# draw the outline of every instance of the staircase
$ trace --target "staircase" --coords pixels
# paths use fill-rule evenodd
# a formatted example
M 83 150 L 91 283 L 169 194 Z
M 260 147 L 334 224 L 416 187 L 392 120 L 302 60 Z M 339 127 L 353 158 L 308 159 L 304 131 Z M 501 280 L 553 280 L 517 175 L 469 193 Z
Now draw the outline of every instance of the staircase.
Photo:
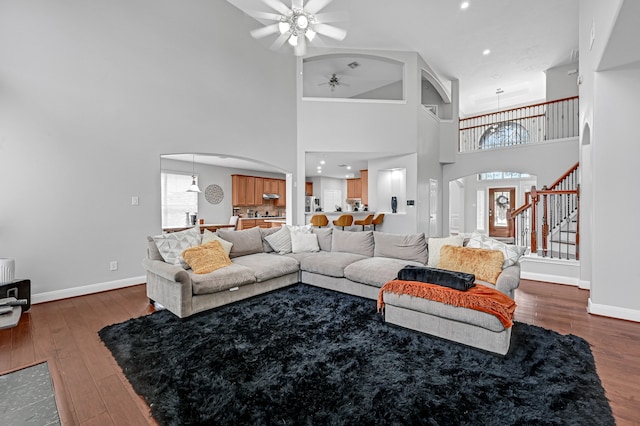
M 579 163 L 578 162 L 552 184 L 539 190 L 534 186 L 525 195 L 525 203 L 510 212 L 510 218 L 513 222 L 516 238 L 515 244 L 529 247 L 530 253 L 522 260 L 523 278 L 579 285 L 579 247 L 580 238 L 579 209 L 580 205 L 579 192 L 580 188 L 578 180 Z

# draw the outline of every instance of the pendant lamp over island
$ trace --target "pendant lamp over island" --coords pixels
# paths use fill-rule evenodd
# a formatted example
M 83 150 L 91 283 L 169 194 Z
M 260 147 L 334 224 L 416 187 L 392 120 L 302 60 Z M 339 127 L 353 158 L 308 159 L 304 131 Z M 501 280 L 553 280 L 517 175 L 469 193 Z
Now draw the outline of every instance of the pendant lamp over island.
M 195 169 L 195 154 L 193 155 L 192 164 L 192 183 L 189 187 L 186 192 L 195 192 L 200 193 L 201 191 L 198 186 L 196 182 Z

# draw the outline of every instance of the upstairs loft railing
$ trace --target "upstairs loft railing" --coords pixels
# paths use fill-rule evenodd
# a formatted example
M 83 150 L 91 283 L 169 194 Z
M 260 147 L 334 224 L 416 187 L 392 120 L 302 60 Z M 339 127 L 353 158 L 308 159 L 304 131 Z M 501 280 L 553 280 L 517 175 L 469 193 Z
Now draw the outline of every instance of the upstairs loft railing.
M 580 187 L 578 180 L 579 163 L 577 163 L 552 184 L 548 187 L 544 186 L 540 191 L 534 185 L 529 192 L 525 192 L 525 204 L 518 208 L 511 211 L 509 217 L 513 222 L 516 239 L 516 244 L 530 247 L 531 252 L 545 257 L 571 259 L 579 260 L 580 225 L 579 216 Z
M 460 119 L 459 140 L 459 152 L 473 152 L 486 149 L 498 148 L 579 136 L 578 96 L 510 109 L 502 111 Z

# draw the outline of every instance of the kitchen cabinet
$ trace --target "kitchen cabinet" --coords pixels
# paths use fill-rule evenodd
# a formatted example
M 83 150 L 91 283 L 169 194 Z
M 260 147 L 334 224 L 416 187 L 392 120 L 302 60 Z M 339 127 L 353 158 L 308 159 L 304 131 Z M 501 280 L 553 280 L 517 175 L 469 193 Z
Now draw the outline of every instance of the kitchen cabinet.
M 286 180 L 278 179 L 277 181 L 277 185 L 278 191 L 275 193 L 279 194 L 279 198 L 275 200 L 274 205 L 277 207 L 285 207 L 286 205 Z
M 246 187 L 246 205 L 247 205 L 251 206 L 256 205 L 255 196 L 255 191 L 256 177 L 247 176 L 246 178 L 247 182 Z
M 256 177 L 255 180 L 254 201 L 255 205 L 261 205 L 263 202 L 264 184 L 264 179 L 260 177 Z
M 364 205 L 368 205 L 368 170 L 360 170 L 361 180 L 361 203 Z
M 308 196 L 312 196 L 313 194 L 313 183 L 311 182 L 306 182 L 305 185 L 305 195 Z
M 265 228 L 269 228 L 272 226 L 270 222 L 266 222 L 266 219 L 239 219 L 237 230 L 244 230 L 256 227 Z
M 361 178 L 350 178 L 352 179 L 347 179 L 347 198 L 361 198 L 362 189 L 362 185 Z
M 264 178 L 263 181 L 263 187 L 264 193 L 272 194 L 277 192 L 278 191 L 277 180 L 275 179 L 268 178 Z
M 246 176 L 238 175 L 232 175 L 232 204 L 235 206 L 243 206 L 247 205 L 247 200 L 246 196 L 247 188 L 247 183 Z

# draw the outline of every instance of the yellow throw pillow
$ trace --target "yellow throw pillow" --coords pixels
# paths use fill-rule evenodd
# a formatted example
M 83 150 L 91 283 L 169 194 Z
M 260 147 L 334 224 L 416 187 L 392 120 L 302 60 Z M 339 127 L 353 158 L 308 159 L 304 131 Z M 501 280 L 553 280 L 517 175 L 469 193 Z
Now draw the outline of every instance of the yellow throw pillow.
M 204 274 L 212 272 L 216 270 L 232 264 L 232 262 L 219 241 L 215 240 L 202 245 L 190 248 L 182 252 L 182 256 L 187 263 L 196 274 Z
M 498 277 L 502 271 L 502 265 L 504 261 L 504 255 L 502 251 L 477 248 L 457 247 L 446 245 L 441 248 L 438 268 L 467 273 L 474 274 L 476 279 L 488 282 L 495 285 Z

